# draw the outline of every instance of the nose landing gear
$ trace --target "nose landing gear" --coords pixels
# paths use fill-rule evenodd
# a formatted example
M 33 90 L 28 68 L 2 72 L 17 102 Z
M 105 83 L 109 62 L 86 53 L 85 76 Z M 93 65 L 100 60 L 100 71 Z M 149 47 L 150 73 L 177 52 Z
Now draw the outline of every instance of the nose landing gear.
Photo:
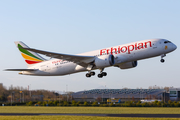
M 161 61 L 160 59 L 161 63 L 163 63 L 166 61 L 163 59 L 166 55 L 167 54 L 162 54 L 164 55 L 161 55 Z
M 166 61 L 163 59 L 159 60 L 163 63 Z

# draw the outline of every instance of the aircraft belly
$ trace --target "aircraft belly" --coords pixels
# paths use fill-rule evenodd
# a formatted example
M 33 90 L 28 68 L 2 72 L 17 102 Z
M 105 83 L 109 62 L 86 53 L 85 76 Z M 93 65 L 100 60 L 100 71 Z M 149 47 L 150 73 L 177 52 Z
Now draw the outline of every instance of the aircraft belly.
M 75 70 L 76 64 L 72 63 L 64 63 L 66 64 L 62 64 L 62 65 L 55 68 L 53 70 L 51 73 L 51 74 L 56 75 L 65 75 L 70 74 L 75 72 Z

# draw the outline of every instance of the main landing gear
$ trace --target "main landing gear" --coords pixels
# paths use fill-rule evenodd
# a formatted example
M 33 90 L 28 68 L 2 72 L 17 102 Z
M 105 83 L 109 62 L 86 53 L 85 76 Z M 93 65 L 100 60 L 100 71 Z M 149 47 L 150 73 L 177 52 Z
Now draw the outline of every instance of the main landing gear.
M 96 75 L 100 78 L 104 77 L 102 76 L 107 76 L 107 73 L 102 71 L 104 70 L 102 69 L 100 73 L 101 74 Z M 90 78 L 90 77 L 95 75 L 95 72 L 88 72 L 86 75 L 86 77 Z
M 98 73 L 98 77 L 101 78 L 104 76 L 107 76 L 107 73 L 102 71 L 105 69 L 101 69 L 101 71 L 99 75 Z
M 161 60 L 159 60 L 163 63 L 166 61 L 163 59 L 166 55 L 167 54 L 163 54 L 162 56 L 161 54 Z
M 86 75 L 86 77 L 90 77 L 95 75 L 95 72 L 88 72 Z
M 105 72 L 100 72 L 102 73 L 98 74 L 98 77 L 101 78 L 104 76 L 107 76 L 107 73 Z

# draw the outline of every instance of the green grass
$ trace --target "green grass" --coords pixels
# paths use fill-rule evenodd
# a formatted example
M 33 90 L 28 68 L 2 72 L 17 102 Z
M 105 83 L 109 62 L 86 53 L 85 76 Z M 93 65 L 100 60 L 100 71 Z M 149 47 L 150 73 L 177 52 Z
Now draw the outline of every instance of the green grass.
M 4 107 L 0 107 L 0 113 L 87 113 L 104 114 L 180 114 L 180 108 L 162 108 L 156 107 L 158 108 L 154 108 L 148 107 L 150 108 L 144 107 L 138 107 L 140 108 L 132 107 L 35 107 L 17 106 L 12 106 L 14 107 L 8 106 L 2 106 Z
M 3 120 L 180 120 L 180 119 L 176 118 L 125 118 L 109 117 L 97 117 L 81 116 L 0 116 L 0 119 Z

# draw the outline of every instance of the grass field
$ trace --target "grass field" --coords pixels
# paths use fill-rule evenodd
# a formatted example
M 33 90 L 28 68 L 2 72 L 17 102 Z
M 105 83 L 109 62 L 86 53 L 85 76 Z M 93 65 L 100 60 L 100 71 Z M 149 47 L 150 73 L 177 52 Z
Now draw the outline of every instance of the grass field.
M 154 108 L 148 107 L 150 108 L 144 107 L 137 108 L 135 107 L 36 107 L 18 106 L 12 106 L 14 107 L 8 106 L 1 106 L 0 109 L 0 113 L 84 113 L 107 114 L 180 114 L 180 108 L 162 108 L 156 107 L 158 108 Z
M 88 116 L 86 117 L 82 116 L 84 117 L 80 116 L 0 116 L 0 119 L 3 120 L 180 120 L 180 119 L 176 118 L 124 118 L 108 117 L 88 117 Z

